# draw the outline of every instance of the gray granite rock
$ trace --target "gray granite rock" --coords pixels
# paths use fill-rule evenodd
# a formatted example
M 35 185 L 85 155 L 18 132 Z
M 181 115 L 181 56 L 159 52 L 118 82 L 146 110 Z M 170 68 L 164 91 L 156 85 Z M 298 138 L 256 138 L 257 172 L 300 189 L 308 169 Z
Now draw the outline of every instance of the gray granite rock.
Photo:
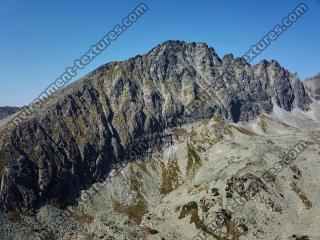
M 126 61 L 109 63 L 100 67 L 80 80 L 70 85 L 58 93 L 40 110 L 11 131 L 2 130 L 0 136 L 0 157 L 5 166 L 0 173 L 2 177 L 1 181 L 0 200 L 1 208 L 13 210 L 34 210 L 49 202 L 61 207 L 73 203 L 81 190 L 104 178 L 116 163 L 122 162 L 126 155 L 126 150 L 133 140 L 146 134 L 159 134 L 168 126 L 180 125 L 185 121 L 191 121 L 211 116 L 215 113 L 221 114 L 225 119 L 233 122 L 246 121 L 264 112 L 271 113 L 274 104 L 290 112 L 295 107 L 306 110 L 311 100 L 306 93 L 303 85 L 296 76 L 287 71 L 275 61 L 263 61 L 253 67 L 242 58 L 238 58 L 228 55 L 220 59 L 213 49 L 202 43 L 188 43 L 181 41 L 168 41 L 159 45 L 143 56 L 137 56 Z M 203 94 L 207 97 L 195 111 L 187 111 L 188 107 Z

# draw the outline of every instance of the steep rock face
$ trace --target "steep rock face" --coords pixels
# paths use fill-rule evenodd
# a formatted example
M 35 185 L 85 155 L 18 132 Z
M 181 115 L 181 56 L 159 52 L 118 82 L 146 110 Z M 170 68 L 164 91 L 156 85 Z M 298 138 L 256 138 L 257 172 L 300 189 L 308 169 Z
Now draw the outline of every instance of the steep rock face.
M 308 92 L 314 99 L 319 100 L 320 100 L 320 73 L 315 76 L 316 77 L 306 79 L 304 82 L 303 81 L 305 87 Z
M 1 177 L 0 202 L 4 208 L 17 210 L 34 209 L 48 202 L 60 205 L 72 204 L 81 189 L 105 177 L 114 164 L 122 162 L 126 157 L 126 150 L 132 141 L 146 134 L 159 134 L 168 126 L 178 125 L 186 121 L 193 121 L 218 113 L 228 120 L 235 122 L 248 120 L 264 112 L 272 112 L 273 103 L 290 112 L 295 106 L 306 111 L 311 100 L 306 93 L 303 84 L 275 61 L 263 61 L 255 66 L 251 66 L 243 59 L 227 55 L 221 60 L 213 49 L 202 43 L 187 43 L 179 41 L 168 41 L 156 47 L 145 55 L 132 58 L 127 61 L 106 64 L 64 89 L 46 104 L 45 108 L 10 132 L 2 128 L 0 140 L 0 160 L 3 164 L 0 173 Z M 200 104 L 190 110 L 190 106 L 203 95 L 207 96 Z
M 0 120 L 19 111 L 19 108 L 17 107 L 0 107 Z

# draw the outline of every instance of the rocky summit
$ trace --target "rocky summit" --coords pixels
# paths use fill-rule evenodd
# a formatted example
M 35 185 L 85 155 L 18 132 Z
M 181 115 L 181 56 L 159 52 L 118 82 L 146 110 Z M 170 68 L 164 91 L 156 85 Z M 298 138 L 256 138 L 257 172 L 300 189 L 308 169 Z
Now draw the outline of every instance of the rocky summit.
M 220 58 L 213 49 L 202 43 L 188 43 L 181 41 L 167 41 L 148 52 L 120 62 L 112 62 L 102 66 L 52 96 L 43 107 L 12 129 L 8 129 L 9 118 L 0 126 L 0 175 L 1 179 L 0 200 L 0 239 L 138 239 L 287 239 L 294 236 L 319 236 L 319 186 L 315 183 L 320 180 L 316 170 L 319 165 L 319 97 L 319 77 L 301 82 L 296 74 L 292 74 L 276 61 L 263 61 L 253 66 L 246 62 L 244 58 L 237 58 L 230 54 Z M 264 179 L 265 173 L 275 172 L 272 167 L 283 159 L 284 154 L 299 144 L 307 147 L 294 158 L 294 162 L 275 175 Z M 231 210 L 228 206 L 238 199 L 242 200 Z M 223 219 L 217 227 L 212 227 L 219 216 Z

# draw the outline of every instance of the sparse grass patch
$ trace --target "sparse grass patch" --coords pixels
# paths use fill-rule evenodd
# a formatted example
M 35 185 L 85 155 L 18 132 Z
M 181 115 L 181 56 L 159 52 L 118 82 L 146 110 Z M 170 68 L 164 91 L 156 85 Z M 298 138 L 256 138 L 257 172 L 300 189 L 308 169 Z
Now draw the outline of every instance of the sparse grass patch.
M 217 198 L 217 201 L 220 207 L 222 207 L 224 204 L 223 196 L 222 198 L 221 196 Z
M 238 229 L 237 225 L 231 220 L 229 219 L 226 220 L 227 230 L 227 235 L 232 236 L 231 240 L 239 240 L 241 235 L 241 234 Z
M 191 215 L 191 219 L 190 223 L 194 223 L 197 229 L 204 229 L 204 227 L 205 227 L 203 222 L 200 218 L 198 214 L 198 210 L 194 210 Z
M 189 144 L 187 144 L 188 158 L 187 161 L 187 176 L 190 178 L 194 177 L 195 174 L 197 170 L 200 166 L 202 166 L 201 160 L 200 156 L 196 153 L 195 149 Z
M 179 174 L 181 174 L 178 164 L 177 160 L 175 159 L 173 159 L 173 160 L 169 162 L 167 166 L 163 166 L 162 169 L 162 183 L 160 188 L 160 192 L 162 195 L 166 195 L 173 191 L 174 190 L 179 186 Z
M 184 205 L 180 215 L 179 218 L 180 220 L 188 215 L 191 215 L 190 222 L 191 224 L 194 223 L 197 229 L 200 229 L 205 232 L 213 236 L 217 237 L 217 235 L 216 235 L 206 227 L 204 223 L 200 218 L 198 212 L 198 208 L 195 202 L 191 202 L 186 205 Z M 216 239 L 220 240 L 224 240 L 225 239 L 219 238 Z
M 232 125 L 226 124 L 225 124 L 223 129 L 223 133 L 227 135 L 232 135 L 231 126 Z
M 231 126 L 243 134 L 253 137 L 253 136 L 257 136 L 257 134 L 251 131 L 249 131 L 249 130 L 242 127 L 234 126 L 236 125 L 231 125 Z
M 197 137 L 197 133 L 192 127 L 192 131 L 191 131 L 190 135 L 192 139 Z
M 151 176 L 147 169 L 146 165 L 144 163 L 136 162 L 134 163 L 144 172 L 148 175 Z
M 259 125 L 265 134 L 267 131 L 267 125 L 266 121 L 262 118 L 260 118 Z
M 185 218 L 186 216 L 191 215 L 190 222 L 195 224 L 196 228 L 202 230 L 203 232 L 212 236 L 216 239 L 219 240 L 239 240 L 241 234 L 238 229 L 237 225 L 231 220 L 231 215 L 229 215 L 225 209 L 221 209 L 221 213 L 225 215 L 227 231 L 227 233 L 223 233 L 219 231 L 218 230 L 218 229 L 213 230 L 208 227 L 204 224 L 203 220 L 200 219 L 198 212 L 198 207 L 196 202 L 189 202 L 189 203 L 183 206 L 179 219 Z M 243 231 L 244 232 L 248 231 L 248 229 L 245 225 L 241 227 Z
M 312 208 L 312 202 L 308 199 L 303 191 L 297 186 L 293 184 L 291 184 L 292 189 L 299 197 L 302 201 L 303 203 L 306 207 L 308 209 Z
M 118 201 L 117 200 L 113 200 L 113 206 L 114 210 L 120 213 L 123 213 L 127 215 L 129 219 L 133 220 L 136 224 L 140 224 L 142 221 L 144 215 L 148 213 L 147 205 L 146 202 L 141 203 L 141 202 L 136 203 L 138 204 L 132 204 L 128 206 L 126 206 L 122 204 Z
M 5 129 L 0 129 L 0 135 L 3 135 L 7 133 L 8 131 L 8 129 L 4 128 Z
M 145 226 L 143 227 L 142 227 L 144 234 L 145 238 L 150 235 L 155 235 L 159 233 L 157 230 L 149 228 L 150 227 Z
M 202 204 L 200 205 L 203 212 L 207 213 L 209 210 L 211 206 L 212 208 L 212 204 L 209 202 L 207 202 L 204 200 L 200 202 Z
M 287 124 L 277 120 L 271 118 L 265 115 L 263 115 L 262 114 L 261 119 L 266 120 L 272 121 L 277 123 L 283 126 L 284 127 L 288 128 L 289 127 L 291 126 Z
M 188 136 L 188 131 L 186 129 L 182 128 L 175 128 L 171 130 L 173 131 L 172 132 L 177 135 L 180 136 Z
M 223 117 L 222 116 L 218 114 L 214 114 L 213 119 L 215 122 L 219 122 L 220 123 L 224 121 Z
M 127 215 L 129 219 L 133 220 L 135 223 L 140 224 L 144 215 L 148 213 L 148 205 L 141 191 L 141 184 L 135 173 L 133 168 L 131 164 L 129 171 L 128 181 L 130 189 L 136 195 L 135 198 L 135 203 L 133 203 L 127 206 L 114 199 L 113 202 L 113 206 L 114 210 L 120 213 L 123 213 Z
M 70 212 L 71 217 L 76 221 L 84 224 L 89 224 L 93 222 L 94 218 L 93 216 L 85 213 L 76 213 Z

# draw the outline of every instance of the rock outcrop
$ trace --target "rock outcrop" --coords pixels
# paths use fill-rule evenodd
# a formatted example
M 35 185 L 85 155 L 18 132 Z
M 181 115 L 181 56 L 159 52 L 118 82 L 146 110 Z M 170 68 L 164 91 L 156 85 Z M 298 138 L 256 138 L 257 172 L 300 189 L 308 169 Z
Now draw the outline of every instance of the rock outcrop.
M 228 55 L 220 59 L 213 49 L 202 43 L 187 43 L 180 41 L 168 41 L 159 45 L 143 56 L 137 56 L 126 61 L 109 63 L 90 73 L 82 79 L 70 85 L 55 95 L 45 107 L 11 131 L 6 131 L 5 126 L 0 133 L 0 172 L 1 180 L 0 201 L 3 208 L 11 210 L 34 210 L 47 203 L 56 204 L 61 207 L 74 202 L 80 190 L 104 178 L 114 166 L 126 159 L 126 149 L 134 140 L 147 134 L 161 134 L 167 127 L 195 121 L 202 118 L 211 117 L 216 112 L 231 122 L 247 121 L 265 112 L 270 114 L 275 104 L 287 111 L 297 108 L 307 110 L 311 100 L 305 90 L 303 85 L 297 77 L 286 70 L 275 61 L 263 61 L 253 67 L 242 58 L 238 58 Z M 189 110 L 195 101 L 202 97 L 205 101 Z

